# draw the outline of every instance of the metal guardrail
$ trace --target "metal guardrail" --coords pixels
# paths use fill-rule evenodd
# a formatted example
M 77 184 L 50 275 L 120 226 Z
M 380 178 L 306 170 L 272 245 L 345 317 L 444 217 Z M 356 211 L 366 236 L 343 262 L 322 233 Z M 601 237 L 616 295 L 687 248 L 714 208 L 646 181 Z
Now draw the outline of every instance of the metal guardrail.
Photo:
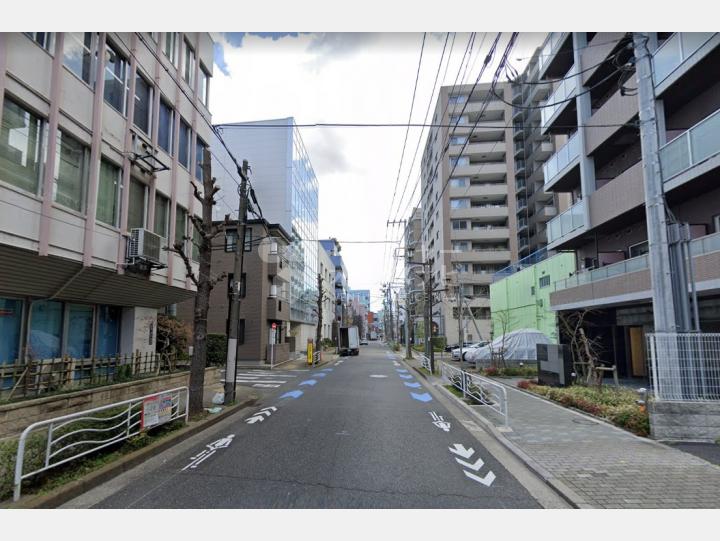
M 142 430 L 183 417 L 187 424 L 189 390 L 186 386 L 168 390 L 34 423 L 27 427 L 19 438 L 15 468 L 13 501 L 20 499 L 22 481 L 28 478 L 139 434 Z M 42 458 L 42 466 L 27 473 L 23 473 L 26 446 L 29 434 L 47 427 Z M 106 417 L 101 412 L 110 412 Z
M 418 354 L 418 356 L 421 362 L 421 366 L 430 372 L 431 372 L 431 366 L 429 357 L 428 357 L 424 354 Z
M 441 371 L 442 377 L 455 387 L 462 391 L 464 395 L 470 396 L 483 405 L 491 409 L 504 418 L 504 426 L 508 428 L 509 424 L 507 393 L 505 386 L 478 375 L 463 371 L 442 361 L 441 366 Z

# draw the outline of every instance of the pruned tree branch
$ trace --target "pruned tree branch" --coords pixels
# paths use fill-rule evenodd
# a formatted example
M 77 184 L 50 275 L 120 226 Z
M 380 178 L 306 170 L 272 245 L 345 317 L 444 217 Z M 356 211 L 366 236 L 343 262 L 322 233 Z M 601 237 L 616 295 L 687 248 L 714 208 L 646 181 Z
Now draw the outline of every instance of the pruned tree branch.
M 172 248 L 166 247 L 167 251 L 175 253 L 180 256 L 184 263 L 186 270 L 186 277 L 190 279 L 197 288 L 199 283 L 197 276 L 193 273 L 191 262 L 184 249 L 182 243 L 175 243 Z

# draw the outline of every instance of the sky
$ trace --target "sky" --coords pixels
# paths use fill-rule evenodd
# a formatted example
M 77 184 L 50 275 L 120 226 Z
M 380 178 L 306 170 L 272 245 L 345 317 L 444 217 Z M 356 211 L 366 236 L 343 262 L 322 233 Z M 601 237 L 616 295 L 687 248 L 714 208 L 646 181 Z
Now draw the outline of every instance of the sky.
M 466 33 L 426 33 L 424 46 L 422 33 L 326 33 L 316 34 L 290 32 L 286 33 L 212 33 L 216 42 L 215 63 L 210 95 L 210 107 L 214 123 L 262 120 L 293 116 L 297 124 L 328 123 L 408 123 L 416 77 L 418 81 L 411 123 L 424 123 L 429 106 L 428 120 L 433 113 L 438 87 L 454 84 L 471 35 Z M 400 226 L 387 227 L 386 221 L 406 219 L 419 198 L 419 185 L 415 191 L 426 133 L 422 128 L 409 128 L 403 161 L 401 157 L 406 127 L 301 127 L 300 131 L 319 183 L 319 238 L 336 237 L 340 242 L 351 289 L 371 289 L 372 310 L 381 308 L 380 285 L 391 280 L 395 244 L 348 242 L 399 240 L 402 234 Z M 480 33 L 476 35 L 459 77 L 464 83 L 474 83 L 496 32 Z M 534 50 L 544 39 L 544 33 L 521 33 L 509 58 L 513 67 L 521 72 Z M 498 53 L 503 51 L 511 34 L 503 33 Z M 491 65 L 481 80 L 489 81 L 495 68 Z M 399 265 L 396 270 L 396 279 L 400 279 Z M 433 94 L 436 74 L 439 80 Z M 422 61 L 417 70 L 422 47 Z

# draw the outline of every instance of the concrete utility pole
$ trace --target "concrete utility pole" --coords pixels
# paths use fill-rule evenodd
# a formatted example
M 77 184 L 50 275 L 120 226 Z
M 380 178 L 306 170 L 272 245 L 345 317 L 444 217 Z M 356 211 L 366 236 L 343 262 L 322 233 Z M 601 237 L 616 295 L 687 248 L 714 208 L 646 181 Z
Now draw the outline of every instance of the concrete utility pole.
M 459 277 L 458 276 L 457 293 L 457 299 L 458 321 L 458 332 L 460 356 L 460 367 L 461 371 L 464 370 L 463 350 L 464 338 L 464 332 L 462 322 L 462 286 L 459 281 Z
M 409 297 L 410 296 L 406 295 L 405 306 L 405 310 L 406 314 L 405 319 L 405 335 L 406 355 L 406 359 L 412 359 L 411 350 L 410 335 L 409 331 L 410 309 L 410 304 Z
M 232 296 L 229 328 L 225 380 L 225 405 L 234 402 L 236 394 L 237 360 L 239 321 L 240 297 L 244 259 L 248 196 L 247 187 L 247 177 L 249 165 L 247 160 L 243 160 L 242 168 L 238 167 L 238 172 L 241 178 L 241 183 L 239 189 L 239 209 L 237 229 L 237 238 L 235 247 Z
M 647 45 L 650 38 L 647 33 L 633 33 L 635 63 L 638 88 L 640 130 L 643 170 L 650 266 L 653 300 L 654 332 L 678 332 L 675 302 L 673 294 L 674 288 L 668 239 L 667 219 L 659 157 L 659 148 L 651 58 Z M 687 284 L 681 284 L 685 289 L 685 296 L 687 299 Z
M 426 301 L 425 305 L 426 309 L 426 329 L 425 333 L 426 339 L 426 352 L 430 361 L 431 373 L 435 373 L 434 354 L 434 350 L 432 342 L 432 297 L 433 293 L 432 288 L 432 276 L 429 269 L 425 273 Z

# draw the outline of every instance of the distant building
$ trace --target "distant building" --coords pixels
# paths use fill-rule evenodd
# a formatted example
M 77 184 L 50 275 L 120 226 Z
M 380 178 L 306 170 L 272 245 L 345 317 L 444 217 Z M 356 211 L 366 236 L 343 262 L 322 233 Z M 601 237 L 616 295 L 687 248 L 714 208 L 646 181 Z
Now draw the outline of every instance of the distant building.
M 228 124 L 221 127 L 222 137 L 238 160 L 248 159 L 252 171 L 250 178 L 259 206 L 253 204 L 254 210 L 270 222 L 280 224 L 290 236 L 292 242 L 286 254 L 291 263 L 290 306 L 291 334 L 295 340 L 297 350 L 304 350 L 308 339 L 314 340 L 317 317 L 314 311 L 317 298 L 318 246 L 318 182 L 294 119 L 290 118 Z M 215 219 L 220 220 L 227 213 L 237 213 L 237 181 L 236 167 L 227 154 L 219 151 L 220 162 L 214 164 L 213 172 L 223 188 L 219 195 L 226 201 L 215 206 Z
M 335 318 L 335 265 L 327 251 L 320 245 L 318 249 L 318 262 L 319 272 L 322 278 L 324 300 L 323 305 L 322 339 L 332 339 L 333 335 L 332 331 Z
M 213 66 L 213 41 L 207 33 L 55 33 L 0 33 L 0 363 L 63 357 L 84 358 L 156 351 L 157 311 L 196 295 L 181 258 L 162 249 L 176 242 L 183 242 L 196 272 L 197 251 L 183 238 L 195 236 L 188 215 L 200 213 L 200 204 L 193 196 L 193 185 L 201 185 L 203 151 L 211 140 L 208 92 Z
M 328 239 L 319 241 L 324 250 L 329 254 L 335 270 L 334 280 L 335 294 L 335 317 L 333 329 L 333 340 L 337 340 L 337 329 L 341 326 L 345 326 L 349 324 L 348 318 L 349 314 L 348 307 L 348 275 L 347 270 L 340 252 L 341 248 L 336 239 Z
M 238 363 L 243 364 L 271 364 L 271 355 L 275 364 L 289 359 L 290 345 L 287 338 L 290 324 L 289 285 L 291 277 L 290 262 L 286 255 L 290 245 L 290 236 L 280 224 L 269 224 L 266 220 L 249 220 L 246 229 L 246 239 L 243 266 L 243 274 L 240 280 L 241 293 L 238 334 Z M 213 243 L 212 262 L 213 274 L 227 273 L 227 278 L 215 286 L 211 293 L 207 327 L 209 334 L 229 335 L 230 313 L 235 253 L 235 248 L 238 237 L 236 221 L 226 229 L 226 236 L 217 236 Z M 177 305 L 177 316 L 192 326 L 193 318 L 194 300 L 189 300 Z

